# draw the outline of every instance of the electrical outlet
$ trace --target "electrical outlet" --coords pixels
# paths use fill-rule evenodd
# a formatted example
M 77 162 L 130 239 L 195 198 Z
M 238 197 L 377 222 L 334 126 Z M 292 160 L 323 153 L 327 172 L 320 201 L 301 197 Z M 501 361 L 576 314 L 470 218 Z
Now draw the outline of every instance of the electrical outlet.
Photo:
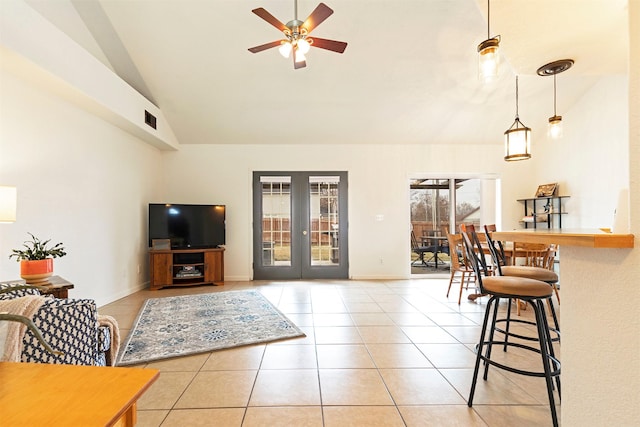
M 137 267 L 137 274 L 140 274 L 141 268 L 140 264 L 138 264 Z
M 379 261 L 380 264 L 384 264 L 383 257 L 381 257 L 380 256 Z

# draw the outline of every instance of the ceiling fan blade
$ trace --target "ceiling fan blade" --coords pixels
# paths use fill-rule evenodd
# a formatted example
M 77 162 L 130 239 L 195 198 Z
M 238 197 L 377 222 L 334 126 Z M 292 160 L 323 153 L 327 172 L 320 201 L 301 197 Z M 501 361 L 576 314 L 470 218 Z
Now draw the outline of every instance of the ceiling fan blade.
M 343 53 L 347 47 L 347 43 L 345 42 L 331 40 L 314 37 L 312 37 L 313 41 L 311 45 L 313 47 L 321 48 L 339 53 Z
M 278 29 L 278 30 L 283 31 L 287 29 L 285 25 L 263 8 L 257 8 L 251 11 L 264 20 Z
M 253 53 L 257 53 L 274 47 L 280 46 L 282 42 L 281 40 L 277 40 L 272 42 L 257 46 L 248 49 L 249 51 Z
M 306 29 L 308 34 L 316 27 L 325 20 L 332 14 L 333 14 L 333 10 L 323 3 L 319 3 L 319 4 L 316 8 L 303 23 L 302 27 Z

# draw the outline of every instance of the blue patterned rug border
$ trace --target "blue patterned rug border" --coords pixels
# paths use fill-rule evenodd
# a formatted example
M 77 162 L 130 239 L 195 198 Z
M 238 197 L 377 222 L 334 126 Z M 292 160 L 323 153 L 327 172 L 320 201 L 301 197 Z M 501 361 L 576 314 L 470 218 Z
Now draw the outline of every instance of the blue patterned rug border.
M 299 328 L 258 291 L 252 290 L 243 290 L 147 299 L 143 304 L 118 356 L 116 366 L 139 364 L 170 358 L 190 355 L 248 345 L 306 336 Z

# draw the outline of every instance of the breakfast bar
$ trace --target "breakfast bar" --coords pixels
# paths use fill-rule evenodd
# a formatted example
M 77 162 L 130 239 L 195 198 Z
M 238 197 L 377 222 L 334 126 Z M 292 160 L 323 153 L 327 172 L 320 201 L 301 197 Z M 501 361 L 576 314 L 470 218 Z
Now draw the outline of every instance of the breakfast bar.
M 527 230 L 499 231 L 494 232 L 494 239 L 504 241 L 512 242 L 533 243 L 554 244 L 562 246 L 574 246 L 594 248 L 634 248 L 634 234 L 615 234 L 597 229 L 593 230 L 589 229 L 584 230 L 580 229 L 576 230 L 566 229 L 525 229 Z
M 635 382 L 628 380 L 638 375 L 637 350 L 638 346 L 637 323 L 637 300 L 638 290 L 637 276 L 633 274 L 637 267 L 634 255 L 635 239 L 634 234 L 616 234 L 597 229 L 593 230 L 549 229 L 522 230 L 494 232 L 493 239 L 510 242 L 557 244 L 560 249 L 560 266 L 559 271 L 562 300 L 560 307 L 560 318 L 562 333 L 562 404 L 561 417 L 563 426 L 600 425 L 619 419 L 637 419 Z M 611 407 L 603 408 L 602 403 L 608 396 L 616 396 L 615 416 Z

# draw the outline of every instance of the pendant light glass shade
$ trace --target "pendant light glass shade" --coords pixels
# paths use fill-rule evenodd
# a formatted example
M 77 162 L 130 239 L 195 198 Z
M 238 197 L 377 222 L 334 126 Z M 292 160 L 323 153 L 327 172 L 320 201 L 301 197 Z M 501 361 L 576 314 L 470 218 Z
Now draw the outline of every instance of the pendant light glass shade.
M 498 78 L 500 57 L 499 52 L 499 35 L 498 37 L 489 39 L 482 42 L 478 47 L 478 76 L 481 81 L 487 83 L 492 81 Z
M 491 37 L 490 32 L 490 0 L 487 0 L 487 39 L 478 45 L 478 74 L 479 80 L 485 83 L 491 82 L 498 77 L 500 57 L 499 50 L 500 36 Z
M 505 137 L 505 155 L 504 159 L 507 161 L 525 160 L 531 158 L 531 129 L 527 127 L 516 118 L 514 124 L 504 133 Z
M 516 112 L 515 121 L 508 130 L 504 132 L 505 138 L 505 161 L 512 161 L 525 160 L 531 158 L 531 129 L 527 127 L 520 121 L 518 113 L 518 76 L 516 76 Z
M 562 116 L 555 115 L 549 118 L 548 129 L 548 136 L 553 139 L 558 139 L 562 138 L 563 134 L 562 123 Z

